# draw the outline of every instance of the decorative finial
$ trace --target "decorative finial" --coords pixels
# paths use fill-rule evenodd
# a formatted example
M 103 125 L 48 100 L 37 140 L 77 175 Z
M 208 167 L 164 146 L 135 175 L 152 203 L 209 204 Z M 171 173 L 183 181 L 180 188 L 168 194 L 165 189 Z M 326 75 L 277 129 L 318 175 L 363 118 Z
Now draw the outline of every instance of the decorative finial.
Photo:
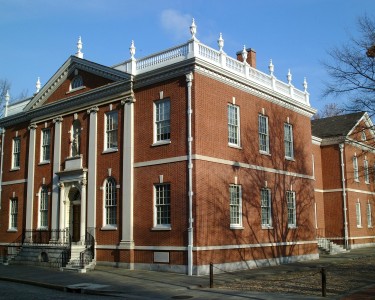
M 304 92 L 307 92 L 308 85 L 307 82 L 306 77 L 304 77 L 303 85 L 304 89 Z
M 131 43 L 131 45 L 129 49 L 130 51 L 131 58 L 134 59 L 135 52 L 136 48 L 134 45 L 134 40 L 132 40 Z
M 292 79 L 292 75 L 290 69 L 288 69 L 287 80 L 289 85 L 291 85 Z
M 83 59 L 83 53 L 81 51 L 83 46 L 81 38 L 81 37 L 80 35 L 77 43 L 77 50 L 76 57 Z
M 196 36 L 197 27 L 195 23 L 195 19 L 193 17 L 192 22 L 192 23 L 190 27 L 190 32 L 193 40 L 196 40 L 195 34 Z
M 218 42 L 219 50 L 221 52 L 223 51 L 224 43 L 224 39 L 222 38 L 222 34 L 221 32 L 219 38 L 217 42 Z
M 246 49 L 246 48 L 245 44 L 243 47 L 242 54 L 242 58 L 244 63 L 247 63 L 247 59 L 248 53 Z
M 10 99 L 9 90 L 6 91 L 5 99 L 6 103 L 10 101 Z
M 36 87 L 36 92 L 37 94 L 40 90 L 41 86 L 40 77 L 37 78 Z
M 8 107 L 10 99 L 9 90 L 6 91 L 5 100 L 5 107 L 4 116 L 6 117 L 8 113 Z
M 274 71 L 274 66 L 272 62 L 272 59 L 270 59 L 269 67 L 269 71 L 271 76 L 274 76 L 274 73 L 273 75 Z

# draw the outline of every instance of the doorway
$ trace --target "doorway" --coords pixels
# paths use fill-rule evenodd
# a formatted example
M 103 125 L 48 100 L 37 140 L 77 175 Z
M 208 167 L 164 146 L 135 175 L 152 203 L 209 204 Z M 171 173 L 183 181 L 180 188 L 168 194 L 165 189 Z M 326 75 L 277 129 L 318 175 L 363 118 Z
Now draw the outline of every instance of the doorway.
M 74 205 L 73 203 L 72 210 L 72 242 L 79 242 L 80 240 L 80 233 L 81 209 L 81 205 Z

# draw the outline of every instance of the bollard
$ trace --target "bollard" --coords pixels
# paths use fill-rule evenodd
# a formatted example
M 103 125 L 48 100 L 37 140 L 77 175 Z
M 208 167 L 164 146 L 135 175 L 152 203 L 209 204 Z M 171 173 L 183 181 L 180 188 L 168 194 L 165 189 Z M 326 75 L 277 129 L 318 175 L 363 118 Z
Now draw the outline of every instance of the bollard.
M 321 268 L 322 284 L 322 297 L 326 297 L 326 271 L 324 267 Z
M 210 263 L 210 272 L 209 270 L 210 274 L 210 288 L 213 288 L 213 263 Z

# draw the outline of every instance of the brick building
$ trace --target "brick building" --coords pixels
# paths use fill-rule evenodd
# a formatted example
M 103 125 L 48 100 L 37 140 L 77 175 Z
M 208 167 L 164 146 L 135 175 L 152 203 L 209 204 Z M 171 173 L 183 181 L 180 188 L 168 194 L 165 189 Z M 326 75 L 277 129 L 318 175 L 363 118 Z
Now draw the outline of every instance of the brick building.
M 224 41 L 220 34 L 218 51 L 198 42 L 194 20 L 190 28 L 192 37 L 188 43 L 136 60 L 134 42 L 130 48 L 130 60 L 108 67 L 83 59 L 80 40 L 77 54 L 69 58 L 42 88 L 38 82 L 34 97 L 6 106 L 6 115 L 0 121 L 2 129 L 0 239 L 3 256 L 15 260 L 28 256 L 35 263 L 59 266 L 82 266 L 91 263 L 113 265 L 130 268 L 179 272 L 191 275 L 207 273 L 211 262 L 221 269 L 232 270 L 318 257 L 314 223 L 314 185 L 310 118 L 316 111 L 310 107 L 306 81 L 302 92 L 293 86 L 290 71 L 285 84 L 274 76 L 272 61 L 269 75 L 256 70 L 256 52 L 245 48 L 233 59 L 223 51 Z
M 341 245 L 346 249 L 375 244 L 375 231 L 373 227 L 373 221 L 375 194 L 375 165 L 373 124 L 367 113 L 363 112 L 315 120 L 312 121 L 313 148 L 316 183 L 315 190 L 316 212 L 316 224 L 318 239 L 322 239 L 322 242 L 331 242 Z

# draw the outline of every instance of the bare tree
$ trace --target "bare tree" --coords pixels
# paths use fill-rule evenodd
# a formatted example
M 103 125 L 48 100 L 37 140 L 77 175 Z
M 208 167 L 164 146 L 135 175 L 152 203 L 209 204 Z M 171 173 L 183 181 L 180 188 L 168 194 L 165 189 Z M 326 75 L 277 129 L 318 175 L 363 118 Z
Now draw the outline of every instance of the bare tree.
M 359 37 L 350 37 L 346 44 L 334 48 L 328 53 L 332 61 L 323 63 L 330 77 L 330 82 L 326 82 L 326 88 L 323 95 L 326 96 L 345 96 L 349 102 L 346 106 L 345 110 L 349 112 L 358 111 L 367 111 L 371 117 L 375 114 L 375 23 L 375 19 L 365 15 L 358 18 L 357 28 L 359 33 Z
M 5 96 L 8 90 L 10 90 L 11 84 L 7 79 L 0 79 L 0 100 L 1 102 L 4 101 Z
M 341 115 L 345 113 L 345 108 L 336 103 L 327 103 L 322 110 L 317 112 L 313 117 L 313 119 L 319 119 L 323 118 L 336 116 Z

